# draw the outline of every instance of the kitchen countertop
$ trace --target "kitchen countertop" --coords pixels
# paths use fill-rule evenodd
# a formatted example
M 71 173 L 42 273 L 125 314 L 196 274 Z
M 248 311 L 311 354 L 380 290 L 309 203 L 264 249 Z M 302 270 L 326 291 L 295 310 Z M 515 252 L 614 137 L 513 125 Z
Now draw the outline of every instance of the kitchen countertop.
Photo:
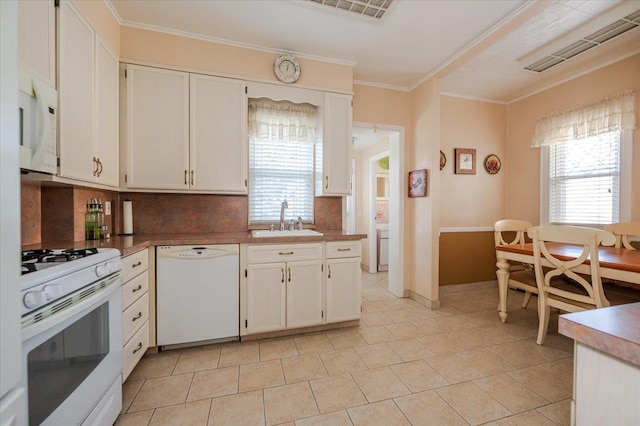
M 316 230 L 324 234 L 320 236 L 278 237 L 255 238 L 249 232 L 194 233 L 149 234 L 126 236 L 122 235 L 114 236 L 107 240 L 77 241 L 73 242 L 67 241 L 51 242 L 22 246 L 23 250 L 47 248 L 89 248 L 93 247 L 104 248 L 117 248 L 124 257 L 151 246 L 168 245 L 197 245 L 224 244 L 247 244 L 268 243 L 272 244 L 314 242 L 323 241 L 341 241 L 358 240 L 367 238 L 366 234 L 349 233 L 342 230 Z
M 627 304 L 561 315 L 559 318 L 558 329 L 560 333 L 577 341 L 640 367 L 640 303 Z

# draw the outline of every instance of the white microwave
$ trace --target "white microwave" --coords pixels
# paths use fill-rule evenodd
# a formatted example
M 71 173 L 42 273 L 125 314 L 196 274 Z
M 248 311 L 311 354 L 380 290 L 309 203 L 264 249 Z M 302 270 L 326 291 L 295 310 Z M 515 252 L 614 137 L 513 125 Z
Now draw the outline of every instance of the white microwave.
M 56 141 L 57 111 L 57 91 L 23 70 L 19 68 L 19 88 L 18 101 L 19 111 L 20 169 L 25 170 L 56 174 L 57 170 L 57 145 Z

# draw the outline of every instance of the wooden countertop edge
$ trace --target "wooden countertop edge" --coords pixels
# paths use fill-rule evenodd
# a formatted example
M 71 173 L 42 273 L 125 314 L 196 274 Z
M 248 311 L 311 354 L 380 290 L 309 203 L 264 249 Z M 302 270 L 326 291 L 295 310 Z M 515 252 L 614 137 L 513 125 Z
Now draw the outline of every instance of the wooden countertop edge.
M 197 234 L 186 233 L 182 234 L 148 234 L 127 236 L 123 235 L 114 236 L 107 240 L 84 241 L 84 240 L 72 242 L 67 241 L 51 242 L 23 246 L 22 250 L 45 248 L 90 248 L 94 247 L 101 248 L 117 248 L 123 256 L 128 256 L 152 246 L 167 245 L 203 245 L 226 244 L 270 244 L 339 241 L 353 241 L 367 238 L 367 234 L 351 234 L 336 230 L 329 230 L 325 231 L 319 230 L 324 236 L 284 237 L 276 237 L 258 238 L 252 237 L 250 232 L 211 233 Z
M 571 338 L 581 343 L 640 367 L 640 315 L 640 303 L 621 305 L 562 315 L 559 317 L 558 328 L 559 333 Z

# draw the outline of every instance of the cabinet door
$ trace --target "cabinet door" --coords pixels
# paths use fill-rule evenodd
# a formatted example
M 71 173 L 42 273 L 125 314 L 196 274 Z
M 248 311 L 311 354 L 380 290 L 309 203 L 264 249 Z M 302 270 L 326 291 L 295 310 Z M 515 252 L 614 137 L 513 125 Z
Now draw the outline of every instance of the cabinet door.
M 247 105 L 244 81 L 190 74 L 190 174 L 190 189 L 204 191 L 224 193 L 243 194 L 247 193 L 247 140 L 246 136 L 247 118 Z
M 126 138 L 127 162 L 127 188 L 162 189 L 188 189 L 189 123 L 189 78 L 187 73 L 133 65 L 129 65 L 126 70 L 127 97 L 126 101 L 127 113 L 126 121 L 127 125 Z
M 322 297 L 322 283 L 321 260 L 311 261 L 287 262 L 287 327 L 292 328 L 316 325 L 322 323 L 323 314 L 322 309 L 323 302 Z
M 93 109 L 94 79 L 94 31 L 88 23 L 70 2 L 62 2 L 60 6 L 59 45 L 59 113 L 60 120 L 59 129 L 60 165 L 59 174 L 64 177 L 89 181 L 94 181 L 96 168 L 93 159 L 93 144 L 94 128 L 93 121 L 94 113 Z
M 325 99 L 323 146 L 323 160 L 322 195 L 351 195 L 351 171 L 350 167 L 351 159 L 352 129 L 352 115 L 351 96 L 331 93 L 326 93 Z
M 53 0 L 44 1 L 17 1 L 18 11 L 18 46 L 19 66 L 53 88 L 56 88 L 55 63 L 55 6 Z
M 95 132 L 94 155 L 99 162 L 96 175 L 97 181 L 102 184 L 113 186 L 117 186 L 118 182 L 118 98 L 119 76 L 119 64 L 117 59 L 100 39 L 96 36 L 95 83 Z
M 348 258 L 327 260 L 326 276 L 327 304 L 327 322 L 334 322 L 357 319 L 361 316 L 361 272 L 360 257 L 356 258 Z
M 286 303 L 286 286 L 285 281 L 286 263 L 265 264 L 247 265 L 247 334 L 259 333 L 284 329 L 286 325 L 285 311 Z

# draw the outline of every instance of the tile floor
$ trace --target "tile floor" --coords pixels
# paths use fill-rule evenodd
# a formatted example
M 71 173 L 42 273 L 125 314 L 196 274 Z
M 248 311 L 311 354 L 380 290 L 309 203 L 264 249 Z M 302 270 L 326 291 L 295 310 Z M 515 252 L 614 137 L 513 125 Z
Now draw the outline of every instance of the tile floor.
M 407 425 L 524 425 L 569 425 L 572 388 L 573 341 L 557 333 L 557 315 L 552 317 L 544 347 L 534 343 L 537 330 L 536 298 L 532 298 L 527 309 L 519 308 L 524 294 L 511 290 L 509 296 L 509 316 L 506 325 L 500 322 L 497 313 L 497 286 L 489 284 L 441 289 L 441 309 L 430 310 L 411 300 L 397 298 L 387 292 L 386 274 L 371 275 L 363 273 L 363 314 L 359 327 L 243 343 L 230 343 L 163 352 L 145 356 L 123 386 L 123 410 L 116 425 Z

